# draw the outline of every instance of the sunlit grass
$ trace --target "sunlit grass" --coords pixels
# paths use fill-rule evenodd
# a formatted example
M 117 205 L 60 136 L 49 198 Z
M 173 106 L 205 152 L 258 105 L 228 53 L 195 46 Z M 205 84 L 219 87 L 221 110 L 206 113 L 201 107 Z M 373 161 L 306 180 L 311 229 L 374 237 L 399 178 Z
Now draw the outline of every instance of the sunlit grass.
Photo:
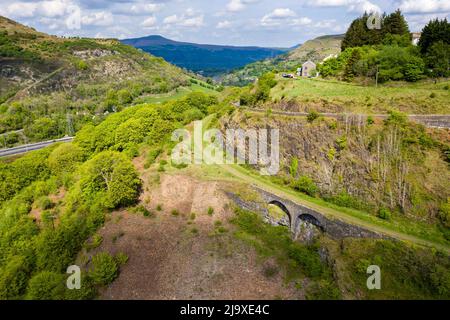
M 450 90 L 448 89 L 450 81 L 443 81 L 436 84 L 430 82 L 408 83 L 399 83 L 383 84 L 376 87 L 374 85 L 364 86 L 336 81 L 316 79 L 279 79 L 277 86 L 272 89 L 271 96 L 274 101 L 294 99 L 301 103 L 313 106 L 318 104 L 322 109 L 329 107 L 331 111 L 339 111 L 364 112 L 375 113 L 379 112 L 384 113 L 393 109 L 397 109 L 404 112 L 422 114 L 428 113 L 439 114 L 445 114 L 450 113 Z

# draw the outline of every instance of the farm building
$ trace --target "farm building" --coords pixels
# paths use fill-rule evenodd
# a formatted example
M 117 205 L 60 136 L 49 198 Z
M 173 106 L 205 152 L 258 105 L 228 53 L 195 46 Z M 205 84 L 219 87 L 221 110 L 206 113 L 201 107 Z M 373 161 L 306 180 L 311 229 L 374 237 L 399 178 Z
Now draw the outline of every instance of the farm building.
M 311 61 L 306 61 L 302 66 L 301 73 L 302 77 L 309 77 L 313 75 L 314 74 L 313 71 L 316 70 L 316 64 Z

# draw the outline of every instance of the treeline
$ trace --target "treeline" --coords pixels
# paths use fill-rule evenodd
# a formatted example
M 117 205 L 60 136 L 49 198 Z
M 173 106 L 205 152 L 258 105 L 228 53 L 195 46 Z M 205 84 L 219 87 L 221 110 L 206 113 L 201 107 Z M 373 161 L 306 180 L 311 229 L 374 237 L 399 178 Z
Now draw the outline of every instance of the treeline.
M 217 102 L 217 98 L 199 93 L 193 93 L 180 100 L 169 102 L 163 105 L 139 105 L 109 116 L 105 121 L 97 125 L 87 125 L 77 134 L 74 143 L 57 145 L 35 152 L 30 153 L 10 163 L 0 165 L 0 191 L 1 197 L 0 222 L 0 299 L 88 299 L 94 297 L 98 288 L 111 282 L 118 274 L 120 265 L 127 259 L 124 255 L 110 256 L 106 254 L 95 256 L 83 272 L 81 290 L 69 290 L 64 286 L 67 278 L 66 268 L 71 265 L 82 248 L 96 247 L 102 241 L 94 237 L 86 242 L 104 222 L 109 211 L 120 207 L 134 205 L 140 193 L 141 183 L 139 176 L 131 161 L 141 146 L 160 148 L 170 143 L 171 132 L 176 128 L 213 112 L 226 112 L 227 108 Z M 59 202 L 52 201 L 50 196 L 59 190 L 65 190 L 64 199 Z M 40 212 L 39 217 L 29 215 L 33 209 Z
M 370 17 L 367 13 L 352 22 L 342 43 L 342 52 L 338 57 L 327 60 L 317 67 L 322 77 L 337 77 L 345 81 L 351 81 L 357 77 L 376 79 L 381 82 L 392 80 L 396 81 L 401 80 L 414 82 L 427 77 L 448 77 L 450 73 L 450 23 L 446 20 L 432 20 L 424 28 L 418 46 L 413 45 L 411 36 L 407 22 L 399 10 L 389 15 L 382 15 L 380 23 L 381 29 L 371 29 L 366 26 Z
M 368 21 L 374 17 L 365 12 L 364 15 L 356 19 L 352 22 L 345 35 L 341 45 L 341 50 L 344 51 L 349 48 L 360 47 L 367 45 L 376 45 L 383 44 L 386 38 L 389 38 L 395 36 L 405 37 L 405 39 L 411 40 L 411 37 L 409 27 L 405 19 L 400 10 L 398 10 L 388 15 L 384 14 L 375 18 L 380 20 L 378 21 Z M 368 22 L 371 23 L 375 22 L 372 29 L 367 27 Z

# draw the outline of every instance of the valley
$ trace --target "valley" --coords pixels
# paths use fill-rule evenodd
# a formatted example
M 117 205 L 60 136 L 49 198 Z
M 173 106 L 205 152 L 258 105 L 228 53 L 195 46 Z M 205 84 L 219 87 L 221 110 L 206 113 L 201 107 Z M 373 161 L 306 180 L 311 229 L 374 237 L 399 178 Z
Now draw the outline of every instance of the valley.
M 127 40 L 53 37 L 0 16 L 0 142 L 5 147 L 0 162 L 0 300 L 281 300 L 448 300 L 450 296 L 450 119 L 449 73 L 441 74 L 433 55 L 423 53 L 409 41 L 409 30 L 352 37 L 352 26 L 368 18 L 364 15 L 356 19 L 345 35 L 317 37 L 290 51 L 262 48 L 200 45 L 176 42 L 157 36 Z M 382 269 L 382 290 L 372 290 L 367 286 L 368 268 L 375 265 Z M 69 265 L 81 268 L 81 289 L 73 290 L 66 285 Z M 231 131 L 243 133 L 222 156 L 232 157 L 232 164 L 216 161 L 230 141 L 221 141 Z M 297 68 L 310 59 L 318 63 L 315 76 L 297 74 Z M 262 174 L 269 160 L 263 156 L 263 148 L 276 158 L 279 171 Z M 174 156 L 184 140 L 188 141 L 181 153 L 188 161 L 179 163 Z M 397 12 L 387 15 L 383 29 L 390 28 L 389 19 L 402 19 Z M 204 78 L 222 73 L 221 81 Z M 261 134 L 276 131 L 278 139 Z M 192 64 L 205 54 L 202 65 Z M 252 52 L 244 58 L 240 56 L 242 50 Z M 256 152 L 257 162 L 249 160 Z M 179 57 L 193 61 L 178 62 Z
M 242 67 L 250 63 L 268 58 L 272 58 L 288 51 L 288 49 L 249 47 L 226 46 L 190 43 L 173 41 L 160 36 L 150 36 L 141 38 L 120 40 L 125 44 L 133 46 L 158 57 L 162 57 L 167 61 L 181 68 L 184 68 L 207 77 L 215 78 L 225 73 L 237 68 Z

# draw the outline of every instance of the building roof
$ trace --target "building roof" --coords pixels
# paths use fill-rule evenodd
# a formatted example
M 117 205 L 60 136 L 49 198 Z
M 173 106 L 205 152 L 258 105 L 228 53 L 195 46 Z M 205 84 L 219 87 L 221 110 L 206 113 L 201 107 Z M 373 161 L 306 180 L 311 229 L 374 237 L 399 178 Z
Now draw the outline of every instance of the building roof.
M 305 62 L 305 64 L 304 62 L 302 66 L 307 65 L 311 65 L 315 66 L 317 65 L 313 62 L 309 60 Z

